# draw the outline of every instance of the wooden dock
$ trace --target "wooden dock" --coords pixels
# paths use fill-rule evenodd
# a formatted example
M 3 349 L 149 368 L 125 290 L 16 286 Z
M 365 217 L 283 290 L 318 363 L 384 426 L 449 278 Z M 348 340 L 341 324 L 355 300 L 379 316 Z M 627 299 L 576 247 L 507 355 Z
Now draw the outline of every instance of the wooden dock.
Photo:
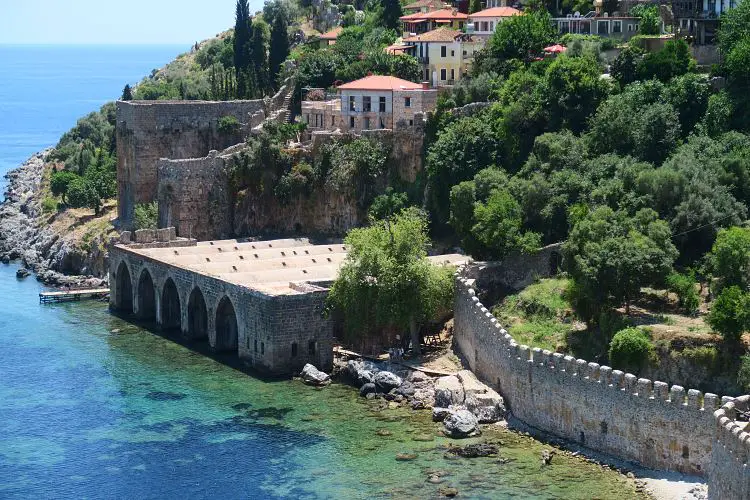
M 76 289 L 60 291 L 41 292 L 39 295 L 40 303 L 48 303 L 67 302 L 78 301 L 88 299 L 99 299 L 108 297 L 110 291 L 109 288 L 99 288 L 95 289 Z

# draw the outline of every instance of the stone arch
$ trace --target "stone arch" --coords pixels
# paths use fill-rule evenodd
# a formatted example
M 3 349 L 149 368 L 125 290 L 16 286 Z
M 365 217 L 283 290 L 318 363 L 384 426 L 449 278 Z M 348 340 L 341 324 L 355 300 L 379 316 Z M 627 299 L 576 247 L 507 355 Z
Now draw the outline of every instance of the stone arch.
M 141 273 L 138 283 L 137 295 L 138 317 L 144 320 L 156 320 L 156 291 L 152 277 L 150 272 L 144 268 Z
M 235 309 L 229 297 L 224 296 L 219 303 L 216 309 L 215 327 L 216 329 L 216 338 L 215 349 L 218 351 L 224 351 L 237 350 L 238 346 L 238 324 Z
M 208 314 L 205 300 L 203 294 L 199 288 L 195 287 L 189 296 L 187 309 L 188 317 L 188 325 L 187 332 L 189 337 L 193 339 L 206 339 L 208 336 Z
M 176 286 L 172 278 L 167 278 L 162 289 L 161 298 L 161 325 L 164 330 L 178 330 L 181 326 L 181 307 L 179 294 Z
M 123 259 L 120 263 L 117 269 L 115 277 L 116 286 L 115 303 L 114 305 L 116 310 L 126 313 L 131 314 L 133 313 L 133 291 L 131 274 L 127 265 Z

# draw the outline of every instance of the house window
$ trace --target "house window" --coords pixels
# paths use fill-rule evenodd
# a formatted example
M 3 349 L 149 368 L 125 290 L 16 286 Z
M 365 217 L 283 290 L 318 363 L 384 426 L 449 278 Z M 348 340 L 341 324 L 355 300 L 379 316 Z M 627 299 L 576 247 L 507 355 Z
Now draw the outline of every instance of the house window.
M 622 21 L 613 21 L 612 30 L 613 33 L 621 33 L 622 31 Z
M 356 111 L 356 97 L 354 96 L 349 96 L 349 111 Z
M 309 118 L 310 115 L 309 114 L 305 114 L 305 121 L 308 125 L 310 121 Z
M 464 25 L 465 24 L 461 21 L 459 21 L 458 24 L 458 28 L 459 30 L 463 29 Z
M 488 23 L 486 22 L 481 22 L 481 27 L 482 27 L 481 31 L 485 32 L 489 31 L 488 28 Z
M 490 21 L 489 24 L 489 29 L 490 31 L 494 31 L 495 26 L 494 25 L 494 21 Z
M 441 46 L 441 57 L 446 57 L 446 54 L 447 50 L 446 46 Z
M 446 79 L 446 69 L 444 68 L 440 70 L 440 79 L 441 81 L 445 81 Z
M 465 50 L 463 50 L 463 55 L 464 57 L 467 56 L 467 51 Z
M 453 50 L 451 50 L 451 57 L 454 57 L 455 55 L 455 51 Z
M 369 96 L 364 96 L 363 99 L 363 111 L 366 112 L 370 112 L 371 110 L 371 97 Z
M 609 34 L 609 21 L 598 21 L 597 26 L 597 33 L 601 35 L 604 35 Z
M 410 119 L 409 122 L 409 126 L 413 126 L 413 119 Z
M 297 357 L 298 351 L 298 344 L 295 342 L 294 341 L 291 345 L 291 357 L 293 358 Z
M 352 115 L 350 118 L 350 128 L 354 128 L 355 126 L 355 119 Z
M 386 98 L 384 97 L 380 97 L 379 100 L 379 112 L 384 113 L 382 112 L 386 112 Z
M 453 67 L 451 70 L 451 80 L 454 80 L 455 79 L 455 75 Z
M 411 97 L 405 97 L 404 100 L 404 106 L 408 108 L 409 107 L 411 107 Z
M 364 117 L 363 125 L 363 129 L 365 130 L 369 130 L 370 128 L 370 118 L 368 117 Z
M 315 340 L 310 340 L 308 343 L 308 354 L 310 355 L 314 355 L 316 351 L 316 344 Z

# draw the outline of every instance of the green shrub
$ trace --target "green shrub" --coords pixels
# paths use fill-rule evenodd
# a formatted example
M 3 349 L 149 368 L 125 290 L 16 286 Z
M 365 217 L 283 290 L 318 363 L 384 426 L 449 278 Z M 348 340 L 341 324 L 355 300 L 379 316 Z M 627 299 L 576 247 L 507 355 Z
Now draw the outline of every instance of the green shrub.
M 627 328 L 616 333 L 613 338 L 610 344 L 609 354 L 610 362 L 613 367 L 629 371 L 638 371 L 654 354 L 654 347 L 649 337 L 643 330 L 636 328 Z
M 58 207 L 57 200 L 51 197 L 45 197 L 42 201 L 42 207 L 43 213 L 50 213 L 56 211 Z
M 696 288 L 696 283 L 692 276 L 677 273 L 673 273 L 667 277 L 667 284 L 670 290 L 678 296 L 678 302 L 680 307 L 688 314 L 694 314 L 698 308 L 699 304 L 699 297 Z
M 156 229 L 158 222 L 158 206 L 156 202 L 145 204 L 139 204 L 135 206 L 134 213 L 135 211 L 134 224 L 136 230 L 143 229 Z
M 750 296 L 742 291 L 738 286 L 731 286 L 723 289 L 712 305 L 707 319 L 709 324 L 712 328 L 723 336 L 726 341 L 734 342 L 738 342 L 742 334 L 748 328 L 749 318 Z
M 220 133 L 228 135 L 233 134 L 239 131 L 240 123 L 236 117 L 232 116 L 224 116 L 219 119 L 218 124 L 218 129 Z
M 744 392 L 750 391 L 750 355 L 745 355 L 740 358 L 740 367 L 738 371 L 737 378 L 737 383 Z

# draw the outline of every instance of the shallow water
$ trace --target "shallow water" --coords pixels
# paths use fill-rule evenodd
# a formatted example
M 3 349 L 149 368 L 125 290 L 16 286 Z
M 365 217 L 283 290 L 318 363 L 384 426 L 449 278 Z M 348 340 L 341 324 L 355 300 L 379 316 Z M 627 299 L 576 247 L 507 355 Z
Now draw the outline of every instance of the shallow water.
M 616 474 L 572 457 L 557 456 L 550 467 L 540 466 L 541 443 L 502 430 L 484 438 L 502 442 L 500 458 L 448 459 L 443 448 L 448 442 L 426 412 L 380 408 L 380 404 L 360 399 L 352 388 L 337 385 L 315 390 L 296 381 L 262 381 L 109 314 L 105 303 L 94 302 L 54 305 L 38 305 L 39 285 L 31 279 L 16 281 L 13 266 L 0 266 L 0 423 L 0 498 L 202 498 L 326 498 L 433 497 L 444 486 L 456 487 L 464 498 L 635 498 L 634 485 Z M 438 486 L 425 481 L 434 469 L 448 473 Z M 397 453 L 416 453 L 413 461 L 396 461 Z

